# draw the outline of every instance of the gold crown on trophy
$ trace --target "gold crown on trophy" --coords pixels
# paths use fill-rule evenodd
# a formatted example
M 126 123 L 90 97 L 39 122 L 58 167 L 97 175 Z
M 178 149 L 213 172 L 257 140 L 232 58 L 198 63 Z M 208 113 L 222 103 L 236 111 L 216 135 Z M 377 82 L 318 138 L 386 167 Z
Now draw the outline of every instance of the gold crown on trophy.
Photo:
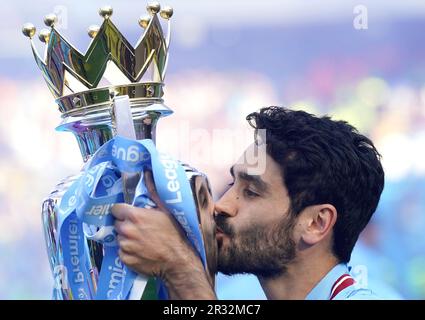
M 99 11 L 100 16 L 104 19 L 100 27 L 94 25 L 89 27 L 88 34 L 92 39 L 87 52 L 83 54 L 66 40 L 55 27 L 58 19 L 54 14 L 45 15 L 44 22 L 51 30 L 44 29 L 39 32 L 39 39 L 46 44 L 44 59 L 40 57 L 32 40 L 36 33 L 36 28 L 30 23 L 25 24 L 22 30 L 25 36 L 30 37 L 32 50 L 37 64 L 40 69 L 49 88 L 55 97 L 63 116 L 73 116 L 90 113 L 97 110 L 108 108 L 114 96 L 119 95 L 128 95 L 132 105 L 162 104 L 163 84 L 167 65 L 170 36 L 170 19 L 173 14 L 173 9 L 168 6 L 162 9 L 159 3 L 155 2 L 147 5 L 148 15 L 142 16 L 139 20 L 139 25 L 143 28 L 144 32 L 134 48 L 111 21 L 113 10 L 110 6 L 102 7 Z M 158 15 L 168 22 L 167 34 L 165 37 Z

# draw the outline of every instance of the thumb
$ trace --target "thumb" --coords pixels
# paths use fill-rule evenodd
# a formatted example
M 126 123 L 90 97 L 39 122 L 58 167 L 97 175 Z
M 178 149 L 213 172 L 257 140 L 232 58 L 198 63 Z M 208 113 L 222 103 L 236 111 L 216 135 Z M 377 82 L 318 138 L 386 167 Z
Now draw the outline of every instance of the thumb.
M 118 204 L 114 204 L 111 209 L 112 214 L 117 220 L 121 220 L 123 221 L 127 219 L 131 212 L 132 208 L 134 208 L 134 207 L 128 204 L 124 203 L 116 203 Z

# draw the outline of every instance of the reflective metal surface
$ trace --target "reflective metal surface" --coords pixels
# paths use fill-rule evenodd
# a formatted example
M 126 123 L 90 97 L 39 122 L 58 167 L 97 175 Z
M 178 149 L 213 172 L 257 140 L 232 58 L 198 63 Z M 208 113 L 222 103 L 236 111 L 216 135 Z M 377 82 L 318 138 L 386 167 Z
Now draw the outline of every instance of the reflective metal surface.
M 137 44 L 133 47 L 110 20 L 114 10 L 108 6 L 100 8 L 99 13 L 104 20 L 100 27 L 93 25 L 89 27 L 88 33 L 92 40 L 85 54 L 81 53 L 64 38 L 55 27 L 58 18 L 53 14 L 45 15 L 44 22 L 49 28 L 40 31 L 38 38 L 46 44 L 45 56 L 41 58 L 32 42 L 37 29 L 29 22 L 23 26 L 22 33 L 31 39 L 32 52 L 46 82 L 56 101 L 62 114 L 62 121 L 56 130 L 72 132 L 76 138 L 84 163 L 101 146 L 116 135 L 112 108 L 114 97 L 125 95 L 129 97 L 132 118 L 137 139 L 149 138 L 155 141 L 155 131 L 158 118 L 172 114 L 171 110 L 163 104 L 163 82 L 165 75 L 171 31 L 169 17 L 162 13 L 168 26 L 167 36 L 164 35 L 158 15 L 160 14 L 160 4 L 154 3 L 147 6 L 149 17 L 143 26 L 145 30 Z M 56 299 L 74 299 L 67 286 L 66 274 L 60 273 L 63 260 L 61 245 L 57 240 L 57 207 L 69 186 L 79 175 L 75 175 L 59 183 L 43 203 L 42 212 L 43 225 L 48 255 L 51 268 L 59 289 Z M 88 241 L 91 265 L 92 281 L 96 285 L 103 256 L 102 246 L 96 242 Z M 172 13 L 172 9 L 168 8 L 165 12 Z
M 104 22 L 98 30 L 90 29 L 90 34 L 95 37 L 84 55 L 74 47 L 55 29 L 52 16 L 48 15 L 45 19 L 51 28 L 50 35 L 43 34 L 43 39 L 48 38 L 46 56 L 42 59 L 32 43 L 32 49 L 37 63 L 49 87 L 54 94 L 56 98 L 63 96 L 66 88 L 73 92 L 79 92 L 84 86 L 87 90 L 96 88 L 103 77 L 107 75 L 107 80 L 112 84 L 123 84 L 139 83 L 150 65 L 154 70 L 149 81 L 160 82 L 164 80 L 166 63 L 168 51 L 168 37 L 164 36 L 162 28 L 156 13 L 152 13 L 152 16 L 142 36 L 134 48 L 111 21 L 110 15 L 104 15 Z M 32 38 L 36 31 L 27 25 L 23 30 L 24 34 Z M 117 68 L 105 75 L 110 62 L 114 63 Z M 123 79 L 128 83 L 121 83 Z
M 108 7 L 101 8 L 99 13 L 105 19 L 100 27 L 94 26 L 89 26 L 89 34 L 93 39 L 85 54 L 82 53 L 68 42 L 55 27 L 57 18 L 51 14 L 45 16 L 45 23 L 51 30 L 41 30 L 39 37 L 47 46 L 43 59 L 37 51 L 32 40 L 36 32 L 35 26 L 28 23 L 23 26 L 22 33 L 31 39 L 31 45 L 35 60 L 50 90 L 56 98 L 62 113 L 67 113 L 75 109 L 91 106 L 92 108 L 110 101 L 108 93 L 112 90 L 121 95 L 127 95 L 132 99 L 146 103 L 161 103 L 163 92 L 162 88 L 168 59 L 168 48 L 170 40 L 170 25 L 169 16 L 172 9 L 168 8 L 160 12 L 160 6 L 153 4 L 146 7 L 151 16 L 144 23 L 145 30 L 134 48 L 111 21 L 112 8 Z M 168 32 L 165 36 L 157 14 L 163 15 L 168 25 Z M 98 87 L 101 82 L 109 85 Z
M 61 245 L 57 246 L 57 242 L 56 240 L 58 233 L 57 209 L 62 197 L 69 187 L 80 175 L 76 175 L 67 178 L 60 182 L 51 193 L 44 201 L 42 207 L 42 218 L 45 241 L 48 257 L 52 273 L 54 277 L 55 286 L 58 290 L 57 294 L 57 298 L 68 300 L 72 298 L 72 295 L 67 284 L 67 274 L 66 270 L 61 268 L 63 265 L 63 255 Z M 94 271 L 95 266 L 92 266 L 92 270 Z
M 110 104 L 106 104 L 102 106 L 98 106 L 94 109 L 88 108 L 79 112 L 73 111 L 73 116 L 66 116 L 57 128 L 60 131 L 68 131 L 73 133 L 77 140 L 80 150 L 84 162 L 88 160 L 91 155 L 101 146 L 115 135 L 114 124 L 112 117 Z M 156 137 L 156 125 L 160 117 L 166 116 L 172 113 L 169 108 L 162 104 L 141 105 L 139 104 L 131 105 L 131 108 L 137 140 L 149 138 L 155 141 Z
M 128 96 L 131 114 L 137 139 L 149 138 L 155 141 L 156 125 L 159 119 L 173 112 L 163 104 L 163 83 L 168 60 L 168 51 L 171 29 L 170 20 L 174 10 L 170 7 L 161 8 L 158 2 L 147 5 L 148 16 L 143 17 L 138 21 L 144 32 L 137 44 L 133 47 L 110 20 L 114 10 L 108 6 L 100 8 L 99 13 L 104 20 L 100 27 L 93 25 L 89 27 L 88 34 L 93 39 L 84 55 L 74 47 L 56 30 L 57 17 L 52 14 L 45 16 L 44 21 L 49 30 L 43 28 L 37 37 L 47 45 L 44 58 L 40 58 L 32 40 L 36 33 L 35 27 L 28 23 L 23 26 L 22 33 L 31 39 L 31 46 L 37 64 L 62 113 L 62 121 L 56 130 L 72 132 L 77 140 L 84 163 L 106 142 L 116 135 L 116 125 L 112 109 L 114 98 L 120 96 Z M 43 226 L 50 265 L 57 285 L 56 299 L 75 299 L 67 285 L 66 274 L 61 273 L 63 258 L 61 243 L 57 241 L 57 209 L 64 194 L 71 184 L 81 174 L 77 174 L 59 183 L 43 203 L 42 212 Z M 195 169 L 185 166 L 187 175 L 190 180 L 206 248 L 211 282 L 214 283 L 216 264 L 216 246 L 212 199 L 207 178 Z M 96 285 L 103 256 L 103 246 L 88 239 L 90 267 L 94 288 Z M 158 15 L 162 17 L 167 24 L 167 36 L 164 35 Z M 209 199 L 209 206 L 205 207 L 205 201 L 199 202 L 200 197 Z
M 106 104 L 110 107 L 112 100 L 111 93 L 116 96 L 121 95 L 128 95 L 132 104 L 142 104 L 147 105 L 155 103 L 162 103 L 163 89 L 162 90 L 163 84 L 151 82 L 149 83 L 137 83 L 129 85 L 117 85 L 89 90 L 76 93 L 61 97 L 56 100 L 59 106 L 59 110 L 63 113 L 63 117 L 77 113 L 85 112 L 86 109 L 96 110 Z
M 215 286 L 215 278 L 217 271 L 217 267 L 218 251 L 216 237 L 216 226 L 214 218 L 214 203 L 210 184 L 208 178 L 205 174 L 186 164 L 183 164 L 187 177 L 190 183 L 193 197 L 195 201 L 199 222 L 203 237 L 203 244 L 206 252 L 207 262 L 207 269 L 210 282 L 213 287 Z

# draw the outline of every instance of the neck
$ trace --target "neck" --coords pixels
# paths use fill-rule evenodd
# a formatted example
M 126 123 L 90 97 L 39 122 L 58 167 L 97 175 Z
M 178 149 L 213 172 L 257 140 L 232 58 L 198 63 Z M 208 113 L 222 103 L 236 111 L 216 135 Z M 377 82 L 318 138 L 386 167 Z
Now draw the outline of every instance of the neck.
M 305 299 L 308 294 L 333 267 L 338 264 L 337 259 L 331 254 L 324 256 L 322 252 L 315 254 L 311 254 L 308 256 L 301 256 L 294 260 L 287 268 L 286 272 L 276 277 L 270 278 L 258 277 L 260 283 L 268 299 L 273 300 L 298 300 Z

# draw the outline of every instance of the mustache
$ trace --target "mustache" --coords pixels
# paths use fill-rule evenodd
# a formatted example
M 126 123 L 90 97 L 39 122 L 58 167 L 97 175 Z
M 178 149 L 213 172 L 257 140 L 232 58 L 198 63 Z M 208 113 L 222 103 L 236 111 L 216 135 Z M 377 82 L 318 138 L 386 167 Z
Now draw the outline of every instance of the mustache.
M 230 236 L 234 236 L 234 228 L 229 224 L 226 216 L 221 214 L 217 214 L 214 218 L 216 225 L 222 232 Z

